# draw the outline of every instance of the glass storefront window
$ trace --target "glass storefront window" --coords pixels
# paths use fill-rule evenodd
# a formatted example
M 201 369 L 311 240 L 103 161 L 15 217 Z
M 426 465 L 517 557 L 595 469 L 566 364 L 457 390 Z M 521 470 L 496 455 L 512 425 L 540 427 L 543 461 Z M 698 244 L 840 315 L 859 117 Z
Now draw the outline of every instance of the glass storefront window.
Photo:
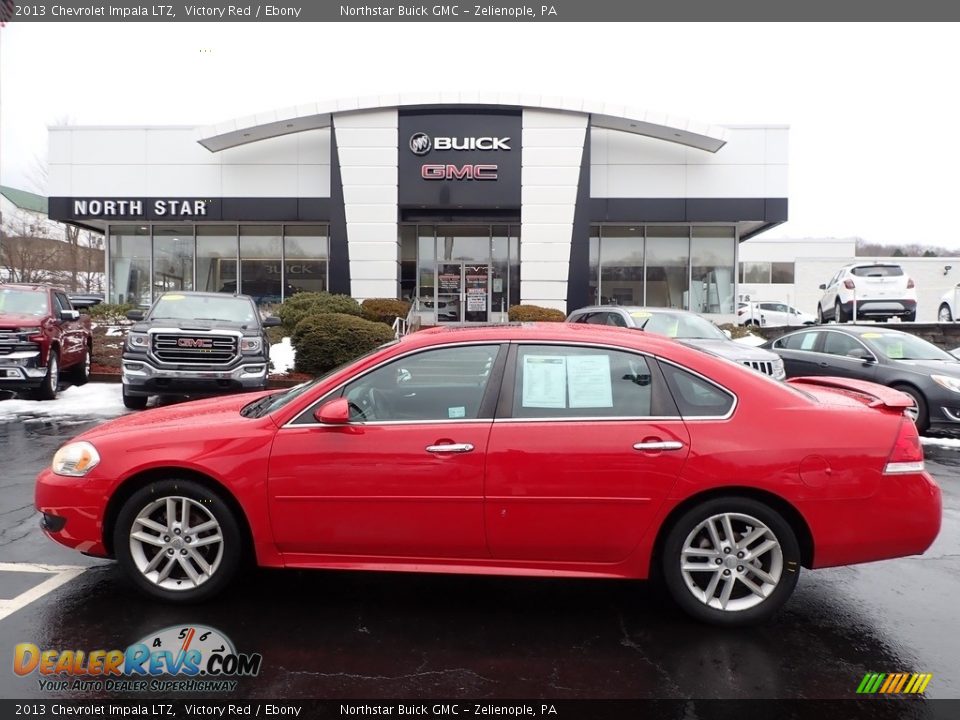
M 153 269 L 153 280 L 154 296 L 167 291 L 180 290 L 193 291 L 194 253 L 194 225 L 175 225 L 171 226 L 153 226 L 153 248 L 154 252 Z
M 504 320 L 509 307 L 509 254 L 510 232 L 509 226 L 493 226 L 492 233 L 492 251 L 491 286 L 490 290 L 491 296 L 490 310 L 497 318 L 499 313 L 503 314 Z
M 637 305 L 644 305 L 644 243 L 642 226 L 623 227 L 609 226 L 601 228 L 600 254 L 600 304 Z
M 151 303 L 150 231 L 148 226 L 110 226 L 109 231 L 110 273 L 109 301 L 113 303 L 127 303 L 144 307 Z
M 689 309 L 698 313 L 732 313 L 734 309 L 734 270 L 735 236 L 732 228 L 718 227 L 694 227 L 692 231 L 691 246 L 691 279 L 689 299 Z
M 284 270 L 283 275 L 284 299 L 298 292 L 317 292 L 326 291 L 328 286 L 328 226 L 299 226 L 289 225 L 285 227 L 284 242 Z M 243 282 L 247 282 L 245 274 Z
M 226 292 L 233 293 L 237 291 L 237 236 L 236 225 L 198 225 L 196 229 L 196 268 L 197 290 L 208 292 Z
M 772 269 L 771 272 L 771 282 L 777 284 L 790 284 L 794 283 L 795 270 L 795 266 L 794 262 L 771 262 Z
M 451 260 L 459 260 L 473 262 L 489 262 L 490 256 L 490 226 L 438 225 L 436 233 L 437 237 L 438 255 L 442 261 Z
M 425 322 L 434 322 L 433 306 L 435 299 L 436 245 L 435 228 L 430 225 L 417 226 L 417 240 L 418 250 L 417 263 L 418 285 L 418 296 L 421 308 L 424 312 L 423 317 Z
M 520 226 L 514 225 L 510 225 L 510 232 L 509 247 L 510 245 L 509 258 L 510 267 L 509 272 L 509 296 L 508 309 L 512 306 L 520 304 Z
M 771 263 L 767 262 L 742 262 L 743 273 L 742 282 L 749 283 L 769 283 L 771 275 Z
M 600 226 L 591 226 L 590 230 L 589 247 L 589 305 L 595 305 L 600 303 L 599 296 L 599 279 L 600 259 L 599 255 L 600 239 Z
M 402 225 L 400 229 L 400 255 L 401 259 L 400 298 L 411 303 L 416 293 L 417 277 L 417 236 L 416 225 Z
M 265 304 L 280 303 L 282 299 L 283 278 L 281 249 L 282 243 L 282 231 L 280 226 L 260 225 L 240 226 L 240 292 L 251 297 L 258 305 Z
M 649 306 L 685 309 L 689 307 L 689 227 L 665 227 L 649 226 L 647 230 L 646 255 L 646 297 L 645 304 Z M 601 260 L 605 249 L 601 246 Z

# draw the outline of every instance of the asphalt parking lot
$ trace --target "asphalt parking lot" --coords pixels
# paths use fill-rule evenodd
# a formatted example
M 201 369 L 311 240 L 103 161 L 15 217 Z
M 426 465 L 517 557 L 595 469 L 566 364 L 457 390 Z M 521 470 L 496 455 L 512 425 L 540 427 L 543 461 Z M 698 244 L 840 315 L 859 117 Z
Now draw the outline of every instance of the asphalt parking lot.
M 10 661 L 16 643 L 31 642 L 41 648 L 118 649 L 173 625 L 208 625 L 225 633 L 241 651 L 263 654 L 260 675 L 241 679 L 232 697 L 265 698 L 850 698 L 867 672 L 932 672 L 927 697 L 960 698 L 960 644 L 956 639 L 956 603 L 960 586 L 960 446 L 926 443 L 928 468 L 944 490 L 944 527 L 935 545 L 923 556 L 803 574 L 793 599 L 771 624 L 744 630 L 724 630 L 697 624 L 684 617 L 651 583 L 290 571 L 253 571 L 215 603 L 174 608 L 146 600 L 128 586 L 111 563 L 83 557 L 44 538 L 32 506 L 33 479 L 61 443 L 111 414 L 110 409 L 77 407 L 60 416 L 49 407 L 35 415 L 25 405 L 6 412 L 0 401 L 0 454 L 7 462 L 0 480 L 0 654 L 0 698 L 99 697 L 95 692 L 41 690 L 36 673 L 22 678 L 12 673 Z M 115 691 L 113 697 L 142 697 Z

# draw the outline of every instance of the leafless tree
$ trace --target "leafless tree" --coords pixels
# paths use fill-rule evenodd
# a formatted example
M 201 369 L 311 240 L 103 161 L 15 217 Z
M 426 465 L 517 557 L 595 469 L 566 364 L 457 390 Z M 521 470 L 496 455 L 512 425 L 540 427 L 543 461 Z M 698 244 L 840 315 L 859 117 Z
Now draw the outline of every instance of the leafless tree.
M 47 229 L 42 221 L 29 213 L 18 211 L 3 219 L 3 223 L 0 229 L 0 264 L 3 268 L 7 279 L 12 282 L 31 282 L 35 283 L 56 282 L 60 281 L 60 274 L 56 269 L 60 248 L 47 237 Z

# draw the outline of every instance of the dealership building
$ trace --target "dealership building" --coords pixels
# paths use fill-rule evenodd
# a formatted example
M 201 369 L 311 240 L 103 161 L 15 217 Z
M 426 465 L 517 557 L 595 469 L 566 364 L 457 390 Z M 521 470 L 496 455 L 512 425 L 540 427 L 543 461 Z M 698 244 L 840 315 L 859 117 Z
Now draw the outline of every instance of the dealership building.
M 717 317 L 733 315 L 738 291 L 739 243 L 787 220 L 788 130 L 785 126 L 714 126 L 619 106 L 561 98 L 500 94 L 437 93 L 384 96 L 312 103 L 204 127 L 52 127 L 49 131 L 50 218 L 105 232 L 108 300 L 144 305 L 164 290 L 240 291 L 262 302 L 279 302 L 296 292 L 326 290 L 359 298 L 396 297 L 413 300 L 424 322 L 485 322 L 502 320 L 511 304 L 535 304 L 567 310 L 598 302 L 685 308 Z

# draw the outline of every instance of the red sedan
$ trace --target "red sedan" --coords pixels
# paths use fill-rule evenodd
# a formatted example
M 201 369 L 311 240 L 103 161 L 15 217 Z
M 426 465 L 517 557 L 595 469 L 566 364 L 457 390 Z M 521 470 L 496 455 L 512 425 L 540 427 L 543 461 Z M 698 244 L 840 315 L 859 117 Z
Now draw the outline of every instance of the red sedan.
M 553 324 L 425 330 L 388 345 L 330 374 L 285 392 L 241 395 L 183 404 L 117 419 L 85 433 L 61 448 L 37 482 L 36 503 L 50 538 L 91 555 L 113 557 L 141 591 L 169 601 L 195 601 L 222 591 L 249 552 L 260 566 L 615 578 L 662 576 L 677 603 L 697 618 L 729 625 L 766 619 L 789 598 L 802 567 L 819 568 L 924 553 L 938 534 L 941 517 L 941 492 L 925 469 L 917 431 L 904 414 L 911 398 L 882 386 L 850 379 L 817 377 L 778 382 L 716 356 L 650 334 L 591 325 Z

